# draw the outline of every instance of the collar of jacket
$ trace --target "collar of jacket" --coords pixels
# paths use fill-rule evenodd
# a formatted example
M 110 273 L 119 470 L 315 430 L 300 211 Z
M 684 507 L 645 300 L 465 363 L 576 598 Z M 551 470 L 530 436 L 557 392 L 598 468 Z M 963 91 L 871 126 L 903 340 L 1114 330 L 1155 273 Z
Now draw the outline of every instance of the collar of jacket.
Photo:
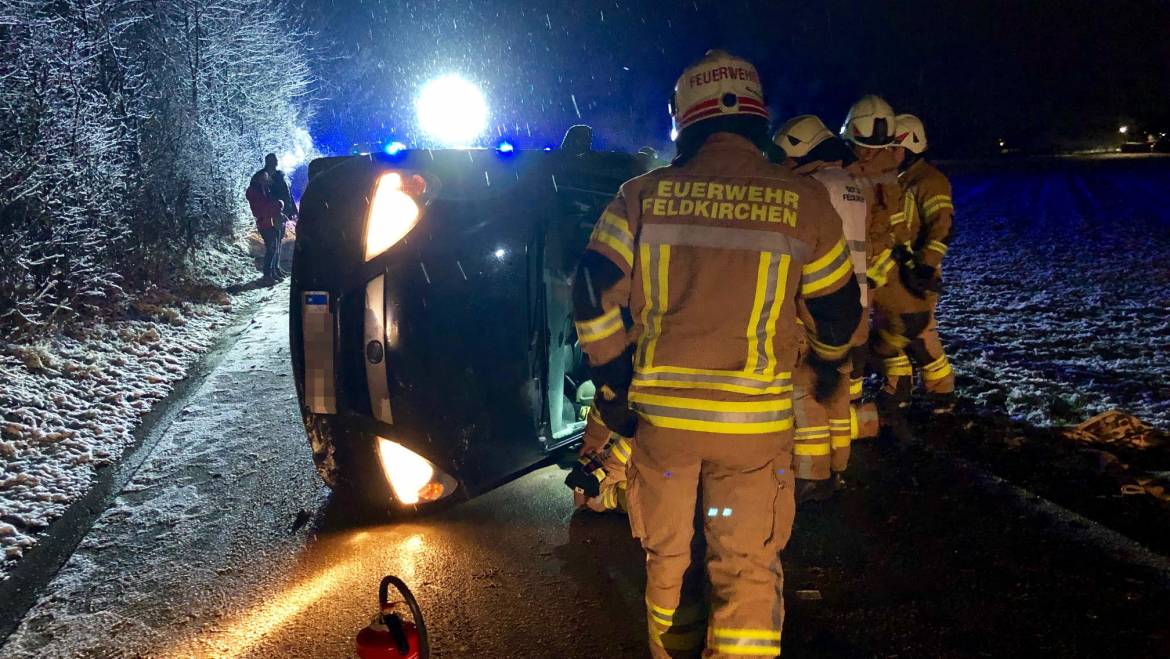
M 705 142 L 699 151 L 701 153 L 710 150 L 725 150 L 749 152 L 753 153 L 763 159 L 763 152 L 754 144 L 748 139 L 735 133 L 725 132 L 719 132 L 711 135 Z
M 793 169 L 793 173 L 800 175 L 807 175 L 822 169 L 835 168 L 842 169 L 842 161 L 838 160 L 834 161 L 821 161 L 819 160 L 806 163 Z

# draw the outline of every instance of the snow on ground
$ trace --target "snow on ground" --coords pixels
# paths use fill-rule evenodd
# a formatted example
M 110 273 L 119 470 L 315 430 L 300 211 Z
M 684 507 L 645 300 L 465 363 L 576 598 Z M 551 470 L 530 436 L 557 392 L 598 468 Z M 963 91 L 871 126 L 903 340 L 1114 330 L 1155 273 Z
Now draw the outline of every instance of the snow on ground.
M 939 312 L 940 331 L 956 368 L 960 393 L 984 406 L 1039 425 L 1076 423 L 1097 412 L 1116 407 L 1134 413 L 1159 428 L 1170 429 L 1170 210 L 1165 198 L 1170 186 L 1170 158 L 1140 157 L 1009 161 L 942 168 L 953 177 L 957 222 L 955 237 L 943 268 L 947 287 Z
M 174 384 L 235 319 L 242 308 L 268 292 L 264 288 L 229 297 L 221 287 L 246 283 L 256 275 L 252 264 L 237 247 L 221 251 L 207 250 L 196 265 L 205 284 L 177 287 L 176 292 L 149 291 L 131 304 L 125 318 L 79 322 L 62 333 L 34 345 L 0 344 L 0 503 L 0 579 L 35 542 L 37 533 L 62 514 L 70 502 L 87 493 L 98 468 L 115 463 L 133 441 L 133 433 L 141 417 L 170 392 Z

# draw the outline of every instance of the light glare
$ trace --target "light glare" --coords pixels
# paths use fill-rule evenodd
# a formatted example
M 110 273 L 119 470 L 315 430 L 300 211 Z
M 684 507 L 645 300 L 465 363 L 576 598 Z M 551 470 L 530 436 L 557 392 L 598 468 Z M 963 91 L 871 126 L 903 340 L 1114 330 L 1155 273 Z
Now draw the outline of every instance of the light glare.
M 454 74 L 450 74 L 428 82 L 422 89 L 416 102 L 419 126 L 428 136 L 447 146 L 468 146 L 485 131 L 488 117 L 487 104 L 480 90 L 473 84 Z
M 395 442 L 379 437 L 377 446 L 379 458 L 386 478 L 393 490 L 396 498 L 403 504 L 412 505 L 420 501 L 420 492 L 430 484 L 435 474 L 434 467 L 425 459 Z

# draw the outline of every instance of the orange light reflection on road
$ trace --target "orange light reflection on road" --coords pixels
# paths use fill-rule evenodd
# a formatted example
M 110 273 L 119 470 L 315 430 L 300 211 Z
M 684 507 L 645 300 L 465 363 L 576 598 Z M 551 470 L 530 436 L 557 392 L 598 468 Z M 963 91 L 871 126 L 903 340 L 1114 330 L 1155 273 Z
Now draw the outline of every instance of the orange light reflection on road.
M 394 529 L 389 533 L 363 530 L 330 537 L 311 551 L 328 556 L 338 551 L 345 557 L 330 567 L 256 603 L 251 608 L 224 625 L 207 629 L 167 652 L 164 656 L 185 657 L 213 657 L 231 659 L 248 655 L 251 650 L 273 632 L 277 632 L 315 603 L 339 588 L 359 586 L 349 582 L 361 576 L 362 559 L 369 559 L 368 552 L 390 552 L 398 561 L 396 573 L 409 583 L 414 578 L 416 558 L 426 544 L 423 534 L 415 532 L 404 538 L 399 535 L 400 529 Z

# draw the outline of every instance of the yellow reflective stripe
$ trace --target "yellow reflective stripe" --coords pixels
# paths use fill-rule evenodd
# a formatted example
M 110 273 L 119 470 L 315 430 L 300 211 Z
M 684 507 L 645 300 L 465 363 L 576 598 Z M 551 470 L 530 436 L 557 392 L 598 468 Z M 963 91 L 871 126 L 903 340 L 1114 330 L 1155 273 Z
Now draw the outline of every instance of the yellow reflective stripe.
M 630 268 L 633 264 L 633 256 L 634 238 L 627 221 L 614 213 L 606 210 L 595 227 L 592 236 L 592 240 L 607 245 L 621 256 Z
M 591 343 L 600 341 L 616 334 L 619 330 L 624 329 L 624 323 L 621 317 L 621 311 L 618 306 L 600 316 L 591 320 L 579 321 L 575 323 L 579 340 L 583 343 Z
M 859 439 L 859 421 L 856 407 L 850 404 L 850 417 L 849 421 L 850 427 L 850 439 Z
M 714 390 L 751 395 L 766 394 L 778 394 L 791 392 L 793 388 L 787 379 L 777 379 L 773 384 L 739 384 L 717 381 L 702 381 L 673 378 L 669 376 L 650 376 L 643 374 L 635 374 L 631 384 L 636 387 L 653 387 L 677 389 L 691 389 Z
M 856 379 L 852 379 L 850 385 L 850 392 L 851 396 L 857 396 L 863 393 L 863 386 L 864 382 L 863 379 L 858 378 Z
M 951 196 L 943 194 L 934 196 L 925 201 L 922 205 L 924 215 L 929 218 L 936 214 L 943 209 L 953 209 L 953 202 Z
M 670 249 L 669 245 L 654 245 L 642 244 L 640 249 L 643 271 L 642 275 L 645 304 L 642 315 L 644 332 L 639 342 L 639 355 L 637 364 L 644 369 L 652 365 L 656 343 L 661 332 L 661 321 L 668 304 L 668 280 Z
M 851 345 L 847 343 L 840 346 L 833 346 L 822 342 L 808 334 L 807 339 L 810 346 L 818 355 L 824 359 L 831 361 L 835 361 L 842 358 L 850 351 Z
M 779 646 L 744 646 L 719 643 L 713 644 L 708 644 L 708 648 L 713 648 L 717 651 L 725 654 L 747 656 L 775 656 L 779 654 L 780 650 Z
M 797 456 L 820 456 L 829 455 L 831 451 L 830 446 L 830 442 L 826 442 L 810 443 L 795 443 L 793 446 L 793 454 Z
M 668 626 L 677 625 L 681 626 L 695 623 L 705 618 L 705 612 L 703 604 L 693 604 L 681 606 L 677 609 L 661 607 L 646 598 L 647 611 L 655 622 Z
M 852 275 L 852 264 L 845 241 L 841 239 L 827 254 L 807 265 L 802 268 L 801 292 L 804 296 L 809 296 L 836 284 L 846 277 Z
M 617 508 L 617 487 L 605 489 L 602 494 L 602 505 L 605 509 L 610 510 Z
M 851 444 L 851 436 L 843 436 L 839 437 L 835 436 L 831 439 L 831 449 L 838 449 L 849 448 Z
M 899 224 L 905 221 L 905 217 L 906 215 L 905 211 L 899 211 L 890 215 L 890 224 L 891 226 Z
M 930 240 L 926 245 L 926 249 L 934 251 L 941 255 L 945 255 L 948 250 L 948 246 L 944 243 L 934 240 Z
M 912 375 L 912 367 L 908 358 L 904 356 L 900 356 L 883 360 L 883 368 L 886 376 L 908 376 Z
M 878 331 L 879 338 L 888 345 L 898 349 L 903 349 L 911 343 L 910 339 L 901 335 L 883 329 Z
M 778 641 L 781 640 L 781 632 L 769 629 L 737 628 L 717 628 L 713 629 L 713 635 L 718 641 L 722 638 L 770 640 Z
M 873 265 L 868 268 L 866 272 L 867 276 L 875 282 L 879 286 L 884 285 L 888 278 L 889 273 L 894 265 L 892 249 L 884 249 L 874 260 Z
M 767 362 L 765 373 L 773 373 L 779 364 L 775 353 L 775 337 L 779 324 L 778 319 L 787 288 L 787 281 L 791 256 L 786 254 L 782 254 L 776 267 L 775 291 L 773 296 L 771 308 L 767 317 L 766 331 L 764 339 Z M 848 262 L 848 253 L 846 257 Z
M 613 446 L 611 450 L 616 459 L 622 464 L 626 464 L 628 462 L 631 452 L 631 448 L 628 442 L 623 438 L 619 438 Z
M 774 375 L 770 374 L 747 373 L 737 370 L 729 370 L 707 369 L 673 366 L 664 366 L 639 367 L 638 372 L 653 374 L 667 374 L 709 376 L 713 378 L 729 378 L 758 381 L 764 383 L 770 383 L 778 379 L 791 379 L 791 372 L 782 372 Z
M 953 374 L 953 369 L 945 355 L 923 367 L 923 380 L 932 382 L 943 379 Z
M 791 417 L 762 422 L 735 422 L 709 421 L 660 415 L 655 414 L 639 409 L 640 416 L 656 427 L 716 434 L 743 435 L 768 434 L 786 431 L 792 428 L 792 421 Z
M 744 372 L 755 372 L 758 361 L 759 345 L 759 335 L 757 331 L 761 317 L 764 311 L 768 280 L 771 269 L 771 262 L 772 254 L 768 252 L 761 252 L 759 256 L 755 293 L 752 310 L 746 330 L 746 335 L 748 343 L 748 349 Z

